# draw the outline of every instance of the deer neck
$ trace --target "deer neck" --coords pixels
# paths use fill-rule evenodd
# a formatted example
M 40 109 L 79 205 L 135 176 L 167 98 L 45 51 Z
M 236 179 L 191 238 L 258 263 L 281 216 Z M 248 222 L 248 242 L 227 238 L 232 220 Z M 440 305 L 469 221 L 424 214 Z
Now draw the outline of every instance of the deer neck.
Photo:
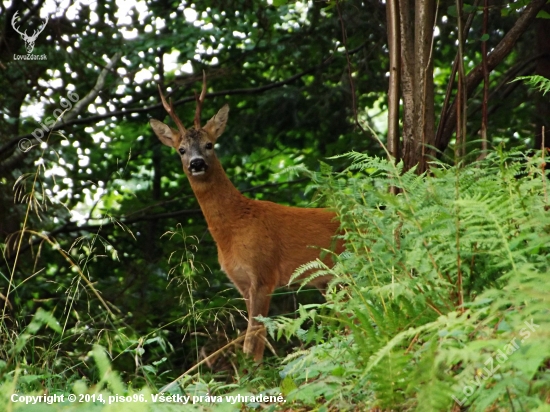
M 204 179 L 199 179 L 189 176 L 190 183 L 213 236 L 215 239 L 218 232 L 226 230 L 230 226 L 226 223 L 233 221 L 237 218 L 242 207 L 249 199 L 243 196 L 235 187 L 229 179 L 220 163 L 216 160 L 211 166 L 210 174 Z

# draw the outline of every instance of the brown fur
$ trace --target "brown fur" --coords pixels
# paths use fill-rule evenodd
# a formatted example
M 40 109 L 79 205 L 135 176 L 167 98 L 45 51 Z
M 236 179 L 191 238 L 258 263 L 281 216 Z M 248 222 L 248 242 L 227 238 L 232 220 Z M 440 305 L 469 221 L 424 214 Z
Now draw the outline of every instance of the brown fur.
M 254 317 L 267 316 L 272 292 L 278 287 L 287 285 L 296 268 L 319 257 L 319 248 L 330 249 L 339 224 L 335 219 L 335 214 L 324 209 L 289 207 L 266 201 L 253 200 L 242 195 L 229 180 L 214 153 L 203 149 L 207 143 L 214 143 L 224 130 L 228 109 L 226 105 L 200 130 L 186 130 L 184 135 L 153 119 L 151 124 L 160 141 L 180 151 L 183 147 L 186 151 L 182 158 L 183 166 L 205 217 L 210 231 L 217 245 L 219 262 L 222 269 L 235 285 L 245 300 L 249 317 L 249 322 L 244 344 L 244 352 L 253 356 L 256 361 L 262 360 L 265 344 L 265 328 Z M 201 156 L 208 166 L 203 175 L 195 175 L 190 171 L 189 160 Z M 330 277 L 324 276 L 312 280 L 311 285 L 324 289 Z M 336 253 L 343 251 L 342 241 L 336 243 Z M 327 255 L 324 260 L 327 265 L 333 264 Z

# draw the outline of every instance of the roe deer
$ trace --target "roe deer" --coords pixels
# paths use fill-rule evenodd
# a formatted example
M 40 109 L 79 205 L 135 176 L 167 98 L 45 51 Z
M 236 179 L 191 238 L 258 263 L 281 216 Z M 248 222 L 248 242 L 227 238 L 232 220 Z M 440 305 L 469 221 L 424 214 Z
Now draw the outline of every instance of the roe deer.
M 288 207 L 267 201 L 252 200 L 242 195 L 229 180 L 214 152 L 214 144 L 225 128 L 228 118 L 229 106 L 225 105 L 201 128 L 200 116 L 206 90 L 204 75 L 201 95 L 197 99 L 194 127 L 186 129 L 176 114 L 171 99 L 168 105 L 159 85 L 159 92 L 164 107 L 177 126 L 177 130 L 155 119 L 150 119 L 150 125 L 162 143 L 177 150 L 181 156 L 183 167 L 206 220 L 209 230 L 217 245 L 219 263 L 245 300 L 249 318 L 243 349 L 245 353 L 253 356 L 255 361 L 260 361 L 263 357 L 265 342 L 265 327 L 254 317 L 267 316 L 272 292 L 278 287 L 287 285 L 296 268 L 319 257 L 319 248 L 329 249 L 339 226 L 335 214 L 325 209 Z M 312 280 L 310 284 L 320 289 L 325 288 L 331 277 L 323 276 Z M 336 248 L 337 254 L 343 250 L 342 242 L 338 240 Z M 324 260 L 326 264 L 332 265 L 330 257 L 326 256 Z

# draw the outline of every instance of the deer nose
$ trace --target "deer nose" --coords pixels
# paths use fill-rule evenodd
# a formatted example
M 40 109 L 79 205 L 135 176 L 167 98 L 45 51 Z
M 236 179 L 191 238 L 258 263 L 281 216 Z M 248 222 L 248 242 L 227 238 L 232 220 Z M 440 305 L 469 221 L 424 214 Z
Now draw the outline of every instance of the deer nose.
M 205 159 L 199 158 L 195 158 L 190 161 L 189 167 L 189 171 L 194 174 L 197 173 L 205 172 L 208 166 L 204 160 Z

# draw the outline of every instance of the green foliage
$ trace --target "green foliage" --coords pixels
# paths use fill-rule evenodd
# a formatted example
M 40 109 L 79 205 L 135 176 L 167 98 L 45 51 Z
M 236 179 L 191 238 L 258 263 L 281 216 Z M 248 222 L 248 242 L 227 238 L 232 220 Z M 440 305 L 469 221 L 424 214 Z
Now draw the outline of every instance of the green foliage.
M 518 77 L 513 81 L 518 81 L 523 80 L 526 84 L 530 86 L 534 89 L 538 89 L 544 95 L 550 91 L 550 80 L 542 76 L 538 75 L 533 75 L 531 76 L 522 76 Z
M 82 412 L 93 411 L 179 411 L 183 402 L 188 410 L 209 411 L 237 411 L 245 407 L 256 409 L 260 403 L 241 401 L 242 397 L 258 395 L 262 374 L 256 372 L 255 377 L 243 376 L 237 384 L 224 384 L 220 378 L 208 380 L 207 376 L 195 375 L 185 375 L 180 377 L 178 384 L 170 389 L 166 386 L 162 393 L 153 393 L 151 384 L 140 389 L 131 383 L 124 383 L 119 373 L 113 369 L 113 365 L 108 352 L 101 345 L 94 345 L 92 350 L 85 355 L 83 365 L 94 375 L 92 379 L 72 379 L 59 386 L 52 385 L 52 373 L 44 369 L 40 375 L 30 375 L 30 365 L 20 364 L 11 371 L 6 370 L 6 362 L 0 363 L 0 409 L 34 412 L 65 411 L 77 410 Z M 39 309 L 28 327 L 26 333 L 22 334 L 12 351 L 13 355 L 22 355 L 24 343 L 37 338 L 35 335 L 43 325 L 61 333 L 57 320 L 49 313 Z M 259 394 L 276 398 L 281 393 L 277 390 L 272 390 L 264 388 Z M 141 368 L 154 373 L 154 365 L 146 365 Z M 253 393 L 245 388 L 250 385 L 254 387 Z M 150 342 L 141 342 L 140 346 L 145 347 Z M 273 376 L 268 381 L 273 383 Z
M 347 91 L 339 81 L 346 55 L 335 48 L 341 32 L 336 15 L 320 3 L 277 2 L 278 8 L 263 2 L 134 3 L 124 6 L 111 0 L 87 5 L 68 3 L 52 12 L 37 1 L 6 4 L 0 17 L 0 28 L 7 36 L 0 46 L 0 59 L 6 67 L 1 77 L 0 156 L 0 245 L 5 253 L 0 272 L 0 304 L 4 307 L 0 354 L 24 331 L 39 307 L 57 316 L 64 332 L 52 348 L 69 356 L 53 366 L 57 374 L 77 364 L 95 342 L 103 344 L 113 356 L 113 363 L 125 380 L 136 384 L 172 378 L 235 338 L 246 327 L 245 304 L 218 265 L 216 248 L 175 152 L 161 145 L 148 124 L 149 117 L 166 119 L 166 112 L 159 107 L 158 82 L 176 102 L 191 97 L 198 87 L 196 73 L 207 72 L 208 93 L 226 92 L 206 99 L 202 121 L 212 116 L 226 102 L 231 107 L 229 123 L 215 150 L 234 185 L 249 197 L 303 206 L 311 200 L 303 195 L 306 179 L 289 180 L 282 170 L 293 165 L 315 166 L 318 157 L 341 152 L 351 143 L 361 150 L 373 145 L 364 141 L 348 122 Z M 49 13 L 49 22 L 36 42 L 35 53 L 47 55 L 48 61 L 15 61 L 12 54 L 24 51 L 22 39 L 10 26 L 14 12 L 27 17 L 29 34 L 44 13 Z M 91 100 L 64 115 L 62 130 L 44 134 L 42 147 L 30 136 L 31 148 L 24 153 L 15 145 L 5 148 L 10 141 L 41 128 L 70 94 L 83 104 L 85 96 L 93 95 Z M 375 94 L 362 97 L 362 105 L 377 100 L 386 88 L 383 75 L 370 79 L 369 90 Z M 348 27 L 351 47 L 362 45 L 365 24 L 358 20 Z M 193 121 L 194 101 L 175 104 L 185 126 Z M 123 55 L 106 74 L 103 87 L 96 85 L 106 63 L 118 52 Z M 286 295 L 274 299 L 274 307 L 292 310 L 293 299 Z M 360 13 L 372 22 L 386 21 L 378 5 L 375 17 L 369 7 Z M 378 39 L 370 39 L 371 51 L 384 49 Z M 371 62 L 381 74 L 386 57 Z M 8 245 L 8 235 L 22 243 L 16 260 L 17 243 Z M 355 16 L 357 11 L 345 6 L 344 15 Z M 42 341 L 45 355 L 53 345 Z M 316 67 L 329 58 L 331 63 Z
M 347 249 L 331 269 L 318 260 L 298 268 L 295 277 L 313 269 L 312 277 L 329 273 L 334 275 L 324 304 L 301 305 L 293 317 L 262 318 L 271 336 L 278 341 L 297 338 L 307 347 L 286 356 L 276 377 L 277 365 L 267 363 L 259 368 L 239 358 L 232 383 L 226 373 L 186 373 L 173 380 L 168 359 L 174 350 L 161 327 L 146 336 L 137 337 L 107 306 L 104 310 L 106 328 L 99 334 L 86 335 L 86 328 L 79 324 L 67 329 L 67 319 L 60 324 L 52 313 L 39 308 L 24 331 L 7 341 L 3 348 L 6 361 L 1 362 L 0 402 L 8 406 L 13 392 L 37 396 L 47 391 L 52 394 L 86 396 L 97 401 L 78 404 L 40 405 L 41 410 L 171 410 L 175 405 L 144 403 L 164 384 L 164 391 L 172 395 L 227 396 L 282 393 L 287 403 L 269 406 L 273 409 L 309 407 L 342 410 L 365 410 L 369 408 L 446 411 L 461 405 L 479 411 L 495 408 L 505 409 L 546 410 L 550 385 L 548 362 L 550 356 L 549 286 L 548 282 L 550 230 L 546 164 L 541 152 L 528 157 L 516 151 L 496 150 L 477 163 L 462 168 L 434 163 L 429 175 L 417 176 L 414 171 L 402 172 L 402 165 L 355 152 L 338 157 L 353 161 L 346 170 L 334 173 L 326 163 L 319 172 L 309 172 L 316 192 L 338 212 Z M 215 307 L 199 306 L 193 291 L 200 265 L 195 262 L 196 240 L 178 227 L 164 236 L 168 241 L 181 242 L 185 247 L 170 257 L 168 276 L 184 291 L 180 297 L 185 306 L 195 309 L 178 320 L 191 332 L 221 312 Z M 70 293 L 76 297 L 85 292 L 79 284 L 87 279 L 87 268 L 97 263 L 98 244 L 114 260 L 109 244 L 96 236 L 80 239 L 69 254 L 52 243 L 52 250 L 65 256 L 72 265 L 73 283 Z M 59 348 L 69 347 L 63 340 L 84 338 L 87 343 L 102 341 L 108 350 L 95 346 L 91 352 L 73 344 L 81 362 L 71 366 L 69 356 L 58 356 Z M 192 405 L 198 410 L 257 409 L 260 404 L 224 402 Z M 119 367 L 128 370 L 123 358 L 132 359 L 136 369 L 131 379 L 114 371 Z M 135 397 L 137 403 L 102 403 L 116 396 Z M 77 299 L 67 312 L 80 319 Z M 32 405 L 17 403 L 16 410 L 34 410 Z M 399 193 L 392 196 L 387 188 L 395 187 Z M 40 333 L 52 329 L 53 338 Z M 73 371 L 86 370 L 84 378 Z M 94 326 L 98 320 L 87 319 Z
M 311 406 L 326 402 L 341 409 L 359 405 L 395 410 L 450 410 L 456 402 L 478 411 L 496 408 L 506 409 L 544 410 L 550 388 L 550 376 L 547 363 L 550 358 L 549 284 L 547 280 L 549 269 L 550 222 L 545 163 L 540 153 L 529 158 L 520 153 L 497 150 L 484 160 L 466 167 L 450 167 L 443 164 L 434 164 L 430 175 L 418 176 L 411 171 L 401 175 L 401 165 L 353 152 L 344 156 L 354 161 L 345 172 L 316 174 L 317 188 L 338 212 L 347 250 L 332 269 L 316 267 L 324 273 L 328 270 L 335 276 L 325 304 L 311 310 L 299 309 L 298 318 L 288 321 L 277 319 L 265 322 L 275 339 L 293 333 L 306 342 L 308 335 L 299 326 L 310 320 L 317 325 L 317 341 L 323 335 L 326 340 L 307 351 L 289 355 L 282 373 L 286 387 L 296 387 L 288 393 L 302 394 L 292 399 Z M 390 185 L 399 189 L 397 197 L 388 193 Z
M 0 374 L 3 392 L 95 393 L 106 389 L 104 370 L 116 370 L 124 395 L 157 390 L 195 366 L 179 382 L 181 388 L 199 393 L 256 393 L 283 390 L 296 405 L 329 403 L 340 410 L 368 405 L 441 405 L 448 401 L 450 384 L 472 372 L 457 360 L 451 375 L 430 366 L 442 357 L 441 340 L 434 335 L 440 314 L 451 316 L 459 301 L 457 271 L 461 268 L 463 298 L 468 311 L 488 310 L 499 298 L 504 308 L 515 307 L 501 295 L 479 297 L 488 290 L 502 290 L 534 259 L 543 259 L 547 246 L 534 244 L 539 232 L 515 234 L 515 225 L 532 225 L 515 205 L 491 194 L 503 192 L 494 174 L 484 175 L 475 169 L 456 173 L 460 197 L 450 190 L 444 164 L 426 181 L 409 173 L 398 178 L 394 165 L 354 154 L 355 166 L 340 175 L 330 175 L 324 162 L 313 178 L 320 205 L 329 202 L 343 214 L 346 241 L 355 248 L 339 256 L 328 304 L 311 304 L 319 295 L 277 293 L 273 298 L 273 313 L 295 312 L 296 302 L 305 301 L 292 317 L 266 320 L 273 336 L 280 340 L 273 352 L 284 355 L 293 346 L 312 347 L 286 360 L 283 379 L 277 372 L 277 359 L 259 368 L 241 358 L 239 345 L 230 346 L 217 359 L 204 360 L 246 329 L 245 303 L 218 266 L 215 246 L 176 156 L 153 136 L 147 119 L 167 117 L 158 105 L 157 83 L 161 83 L 177 103 L 176 108 L 186 126 L 194 116 L 193 92 L 203 69 L 207 72 L 209 97 L 205 103 L 203 121 L 227 103 L 232 107 L 228 127 L 215 148 L 230 178 L 248 197 L 298 206 L 310 205 L 314 189 L 304 194 L 307 178 L 290 179 L 284 170 L 318 169 L 318 159 L 351 150 L 381 156 L 383 149 L 353 126 L 353 100 L 360 122 L 385 131 L 388 60 L 385 4 L 381 2 L 202 1 L 190 2 L 64 2 L 54 13 L 37 0 L 4 2 L 0 15 L 2 75 L 0 81 L 0 242 L 3 258 L 0 270 Z M 534 30 L 520 37 L 511 56 L 491 72 L 490 143 L 505 142 L 511 147 L 530 142 L 535 104 L 521 83 L 512 93 L 502 85 L 533 59 Z M 525 3 L 493 4 L 485 36 L 480 9 L 465 3 L 462 11 L 475 13 L 464 52 L 465 67 L 480 63 L 479 39 L 493 49 L 515 22 Z M 440 113 L 456 50 L 456 8 L 441 4 L 433 52 L 436 113 Z M 47 61 L 15 61 L 13 53 L 24 53 L 24 42 L 10 25 L 15 10 L 24 16 L 30 34 L 44 13 L 51 13 L 49 22 L 37 40 L 34 54 L 46 54 Z M 77 111 L 66 111 L 59 131 L 44 134 L 41 146 L 30 135 L 76 94 L 93 97 Z M 522 364 L 533 394 L 547 390 L 538 359 Z M 481 99 L 476 95 L 469 101 L 468 133 L 477 136 Z M 459 352 L 483 330 L 475 325 L 463 332 L 452 331 Z M 486 179 L 485 194 L 464 199 L 469 180 Z M 536 268 L 529 288 L 526 276 L 516 287 L 524 294 L 541 290 Z M 119 52 L 123 55 L 106 75 L 104 87 L 96 86 L 107 61 Z M 397 199 L 385 192 L 389 184 L 408 188 Z M 498 337 L 522 323 L 498 322 Z M 330 160 L 335 170 L 343 170 L 350 156 Z M 26 135 L 33 145 L 28 151 L 12 142 Z M 99 343 L 109 355 L 109 367 L 93 347 Z M 501 206 L 511 213 L 508 222 L 498 218 Z M 301 268 L 330 269 L 315 261 Z M 527 168 L 516 166 L 518 175 L 527 180 Z M 295 364 L 305 366 L 304 375 L 295 375 Z M 512 388 L 500 389 L 498 403 L 504 390 L 516 399 Z M 344 51 L 342 25 L 349 54 Z M 403 348 L 412 335 L 415 344 Z M 515 189 L 516 175 L 507 188 Z M 451 244 L 457 233 L 461 242 Z

